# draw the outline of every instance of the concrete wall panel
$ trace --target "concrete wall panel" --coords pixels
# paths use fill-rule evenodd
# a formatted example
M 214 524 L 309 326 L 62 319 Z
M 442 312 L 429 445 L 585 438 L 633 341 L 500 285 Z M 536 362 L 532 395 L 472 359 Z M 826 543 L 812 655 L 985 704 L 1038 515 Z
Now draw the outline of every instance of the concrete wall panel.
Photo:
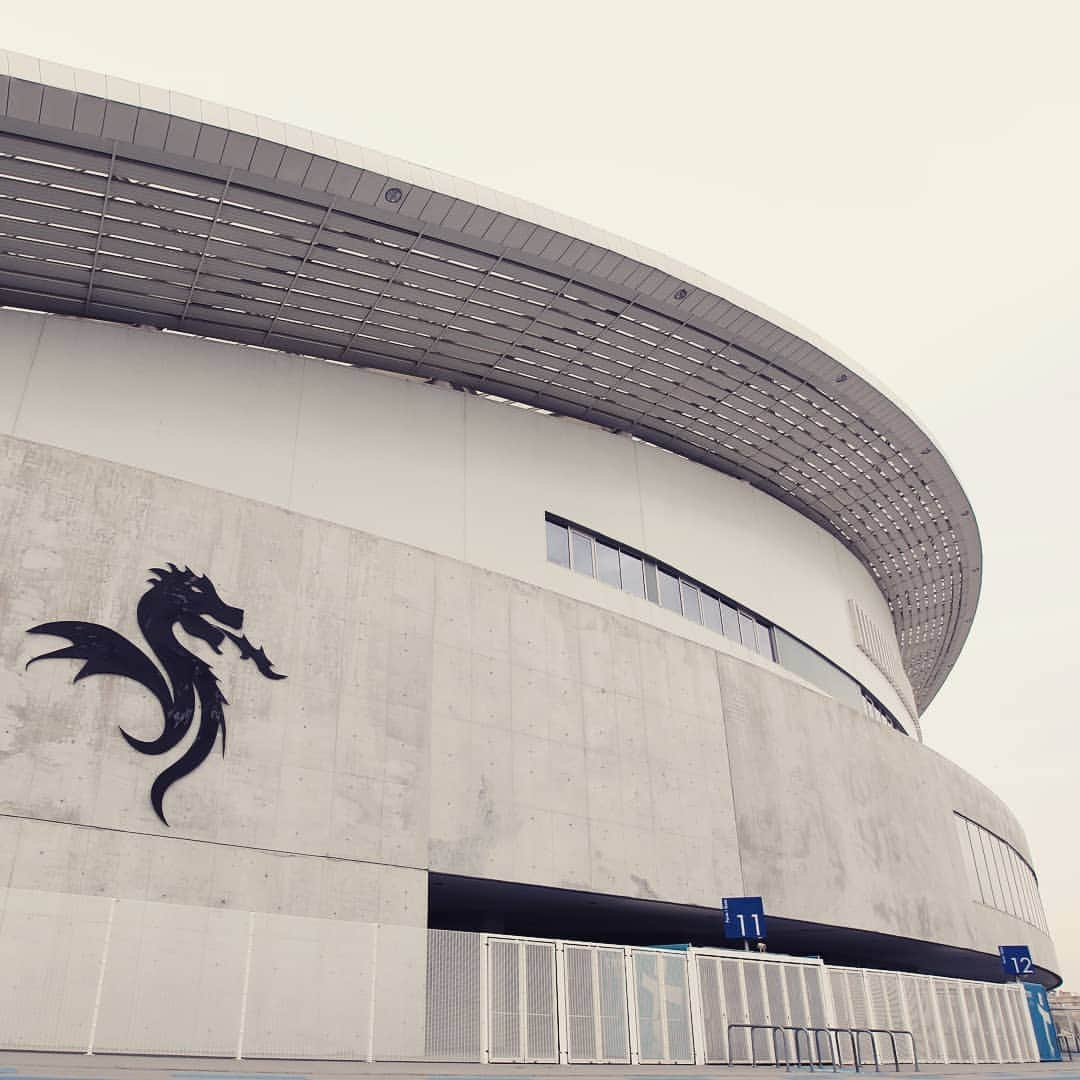
M 374 925 L 276 915 L 255 916 L 243 1046 L 244 1057 L 365 1059 L 371 1047 L 371 1011 L 376 931 Z
M 938 755 L 813 689 L 775 665 L 706 645 L 683 619 L 672 630 L 528 582 L 265 504 L 15 438 L 0 440 L 0 748 L 0 884 L 19 889 L 320 921 L 425 926 L 427 870 L 714 907 L 722 896 L 761 892 L 778 915 L 992 951 L 1002 939 L 1032 940 L 1038 962 L 1054 968 L 1050 941 L 1016 920 L 971 901 L 952 818 L 960 810 L 1026 852 L 1022 831 L 998 799 Z M 206 650 L 228 698 L 228 744 L 169 792 L 167 828 L 149 806 L 149 785 L 166 762 L 137 754 L 117 734 L 118 725 L 145 739 L 161 727 L 157 706 L 140 686 L 112 675 L 70 682 L 78 666 L 67 660 L 23 666 L 52 643 L 25 634 L 35 622 L 74 617 L 104 623 L 140 641 L 134 614 L 147 569 L 169 558 L 207 571 L 227 600 L 246 607 L 245 629 L 289 678 L 270 683 L 228 648 L 220 657 Z M 290 945 L 279 957 L 270 943 L 266 970 L 309 972 Z M 255 1043 L 271 1053 L 277 1005 L 266 1002 Z M 191 1037 L 210 1043 L 222 1035 L 190 1013 Z M 299 1049 L 313 1038 L 301 1012 L 288 1044 Z M 148 945 L 173 963 L 171 935 L 160 934 Z M 359 994 L 345 975 L 327 972 L 328 985 Z M 106 1015 L 106 1032 L 117 1046 L 128 1037 Z M 315 926 L 300 937 L 320 942 L 335 931 Z
M 247 913 L 183 904 L 125 900 L 117 902 L 110 936 L 94 1046 L 96 1052 L 197 1054 L 207 1056 L 232 1056 L 237 1050 L 237 1033 L 242 1006 L 248 922 Z
M 64 893 L 0 887 L 0 1045 L 16 1049 L 49 1049 L 85 1051 L 89 1045 L 96 994 L 108 928 L 110 900 Z

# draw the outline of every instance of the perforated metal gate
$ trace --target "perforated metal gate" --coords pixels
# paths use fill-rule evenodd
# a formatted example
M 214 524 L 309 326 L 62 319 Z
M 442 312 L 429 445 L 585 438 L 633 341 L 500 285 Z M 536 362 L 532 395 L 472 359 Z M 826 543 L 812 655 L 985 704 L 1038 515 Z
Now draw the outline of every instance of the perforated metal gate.
M 827 968 L 837 1026 L 906 1029 L 914 1033 L 921 1062 L 950 1064 L 980 1064 L 1034 1061 L 1038 1058 L 1019 985 L 987 983 L 900 973 L 831 967 Z M 874 1037 L 880 1057 L 892 1061 L 888 1037 L 878 1035 Z M 901 1062 L 912 1061 L 910 1042 L 904 1038 L 896 1040 Z M 869 1041 L 864 1035 L 860 1049 L 864 1057 L 870 1054 Z M 840 1046 L 844 1061 L 850 1062 L 849 1045 Z
M 566 944 L 563 949 L 567 1058 L 570 1063 L 630 1063 L 630 1049 L 624 949 L 620 948 Z
M 1022 987 L 853 968 L 827 967 L 817 960 L 706 949 L 679 951 L 536 940 L 434 930 L 429 934 L 425 1058 L 445 1060 L 538 1063 L 672 1064 L 750 1062 L 750 1033 L 737 1030 L 728 1045 L 727 1025 L 754 1023 L 803 1028 L 848 1027 L 911 1030 L 917 1042 L 920 1061 L 949 1064 L 1036 1061 L 1038 1057 Z M 769 1033 L 759 1032 L 753 1044 L 758 1062 L 773 1062 L 774 1048 Z M 877 1035 L 874 1042 L 883 1063 L 893 1060 L 889 1037 Z M 901 1062 L 911 1062 L 911 1042 L 898 1036 L 897 1045 Z M 839 1048 L 845 1063 L 851 1063 L 850 1043 L 842 1039 Z M 870 1039 L 863 1035 L 859 1048 L 864 1059 L 871 1056 Z M 787 1035 L 786 1054 L 795 1053 L 791 1034 Z M 806 1036 L 800 1036 L 800 1049 L 807 1053 Z
M 695 951 L 695 959 L 700 991 L 705 1063 L 751 1062 L 751 1033 L 745 1030 L 734 1031 L 728 1044 L 728 1024 L 775 1024 L 781 1026 L 826 1027 L 830 1020 L 822 965 L 816 962 L 763 960 Z M 757 1032 L 752 1035 L 757 1061 L 774 1062 L 775 1049 L 769 1032 Z M 800 1049 L 804 1055 L 810 1052 L 805 1036 L 800 1036 Z M 795 1053 L 789 1037 L 788 1052 Z
M 534 941 L 510 938 L 488 937 L 489 1061 L 501 1063 L 556 1063 L 559 1057 L 556 1012 L 556 943 L 552 941 Z
M 691 1027 L 687 953 L 662 950 L 632 949 L 634 1015 L 638 1063 L 647 1064 L 685 1064 L 694 1062 L 694 1047 Z

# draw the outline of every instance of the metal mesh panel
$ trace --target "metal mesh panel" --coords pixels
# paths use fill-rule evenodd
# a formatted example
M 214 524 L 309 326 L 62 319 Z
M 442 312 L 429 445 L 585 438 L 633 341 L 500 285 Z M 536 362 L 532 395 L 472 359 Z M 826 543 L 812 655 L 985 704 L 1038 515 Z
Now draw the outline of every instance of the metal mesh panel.
M 1038 1061 L 1039 1057 L 1035 1040 L 1029 1011 L 1027 1006 L 1025 992 L 1019 984 L 1007 988 L 1010 1009 L 1021 1045 L 1021 1061 Z
M 923 1012 L 923 1002 L 920 996 L 921 979 L 915 976 L 902 975 L 898 977 L 898 986 L 906 1005 L 907 1025 L 911 1031 L 915 1040 L 918 1053 L 921 1060 L 938 1060 L 930 1055 L 929 1040 L 927 1029 L 927 1022 Z
M 999 1038 L 999 1045 L 1004 1061 L 1017 1062 L 1023 1060 L 1023 1048 L 1019 1039 L 1009 1001 L 1007 988 L 1003 986 L 989 987 L 991 1013 L 996 1022 Z
M 939 1017 L 933 981 L 928 978 L 919 978 L 916 983 L 918 997 L 926 1041 L 925 1050 L 921 1050 L 922 1055 L 927 1061 L 943 1063 L 947 1060 L 947 1050 L 943 1031 Z
M 538 943 L 534 942 L 523 945 L 526 977 L 526 1035 L 525 1060 L 536 1062 L 556 1062 L 558 1058 L 556 1019 L 555 966 L 555 942 Z
M 633 962 L 639 1060 L 643 1062 L 659 1062 L 664 1060 L 664 1043 L 663 1039 L 657 953 L 634 951 Z
M 522 1060 L 521 1031 L 521 999 L 520 948 L 518 942 L 491 940 L 489 944 L 489 966 L 490 1054 L 491 1060 L 511 1062 Z
M 971 1013 L 972 1026 L 977 1040 L 977 1050 L 982 1052 L 984 1062 L 999 1062 L 1003 1059 L 999 1052 L 997 1036 L 989 1007 L 989 992 L 986 986 L 974 984 L 969 987 L 969 997 L 974 1001 L 974 1009 Z
M 703 1030 L 706 1063 L 713 1064 L 727 1062 L 726 1039 L 726 1022 L 723 995 L 720 958 L 715 957 L 697 956 L 697 965 L 702 1011 Z
M 887 972 L 882 974 L 882 982 L 886 1012 L 889 1021 L 884 1026 L 891 1030 L 908 1030 L 911 1026 L 905 1013 L 900 974 Z M 896 1037 L 896 1046 L 898 1057 L 901 1063 L 913 1063 L 911 1040 L 905 1037 Z
M 630 1062 L 629 1039 L 624 957 L 621 950 L 596 949 L 595 956 L 600 995 L 601 1048 L 603 1059 L 608 1062 Z
M 748 1018 L 747 1022 L 755 1024 L 764 1024 L 771 1023 L 768 1007 L 762 964 L 744 963 L 743 973 L 745 982 Z M 774 1058 L 772 1040 L 768 1032 L 758 1031 L 752 1033 L 757 1059 L 771 1062 Z
M 846 975 L 847 985 L 851 1000 L 850 1024 L 855 1027 L 869 1027 L 871 1022 L 870 1006 L 867 987 L 864 978 L 864 973 L 860 970 L 847 970 Z
M 722 959 L 721 964 L 721 978 L 725 1011 L 724 1024 L 725 1040 L 727 1023 L 751 1023 L 744 980 L 743 963 L 733 959 Z M 733 1032 L 729 1051 L 731 1061 L 747 1062 L 750 1060 L 750 1046 L 748 1032 Z
M 961 1060 L 961 1052 L 956 1029 L 954 1016 L 949 998 L 949 984 L 947 980 L 941 979 L 935 979 L 933 983 L 935 1000 L 943 1034 L 945 1058 L 948 1063 L 954 1063 Z
M 593 981 L 594 972 L 592 949 L 568 946 L 564 950 L 566 977 L 566 1005 L 568 1054 L 570 1062 L 591 1062 L 597 1059 L 596 1005 Z
M 863 973 L 867 1005 L 868 1020 L 865 1026 L 886 1029 L 890 1027 L 883 972 L 868 970 Z M 880 1060 L 891 1059 L 891 1050 L 887 1036 L 876 1034 L 872 1036 Z M 867 1036 L 861 1037 L 868 1041 Z
M 490 1059 L 497 1062 L 557 1062 L 558 1052 L 555 1006 L 555 942 L 537 942 L 489 938 L 489 987 Z
M 953 980 L 951 984 L 949 997 L 953 1007 L 961 1057 L 961 1062 L 974 1063 L 978 1062 L 978 1055 L 973 1040 L 972 1030 L 974 1025 L 969 1018 L 970 1010 L 965 991 L 966 984 L 958 980 Z
M 973 1063 L 974 1056 L 967 1029 L 966 1014 L 959 983 L 953 980 L 945 980 L 946 986 L 945 1004 L 952 1016 L 952 1027 L 955 1034 L 956 1055 L 952 1060 L 962 1063 Z
M 566 945 L 565 951 L 567 1036 L 569 1062 L 629 1062 L 627 1011 L 625 991 L 625 973 L 622 950 Z
M 810 1021 L 803 981 L 803 968 L 799 965 L 790 964 L 784 966 L 783 970 L 788 1004 L 788 1023 L 798 1026 L 808 1026 Z
M 693 1062 L 694 1054 L 689 1006 L 688 972 L 686 956 L 680 955 L 667 955 L 662 958 L 664 985 L 664 995 L 663 999 L 667 1033 L 669 1059 L 675 1062 Z
M 764 970 L 769 1012 L 772 1024 L 785 1025 L 789 1023 L 787 1006 L 784 994 L 784 973 L 783 968 L 780 964 L 766 962 L 762 965 Z
M 833 1002 L 836 1026 L 850 1026 L 853 1022 L 848 990 L 847 973 L 842 970 L 831 968 L 826 970 Z
M 690 1022 L 687 960 L 684 954 L 658 953 L 646 950 L 633 950 L 638 1037 L 638 1053 L 640 1062 L 669 1063 L 691 1063 L 694 1056 Z
M 428 935 L 426 997 L 425 1057 L 437 1060 L 481 1061 L 481 987 L 483 939 L 479 934 L 442 930 L 429 930 Z
M 821 967 L 813 966 L 804 968 L 803 974 L 807 997 L 809 1021 L 812 1026 L 819 1027 L 830 1026 L 830 1019 L 827 1012 L 824 981 L 825 972 Z

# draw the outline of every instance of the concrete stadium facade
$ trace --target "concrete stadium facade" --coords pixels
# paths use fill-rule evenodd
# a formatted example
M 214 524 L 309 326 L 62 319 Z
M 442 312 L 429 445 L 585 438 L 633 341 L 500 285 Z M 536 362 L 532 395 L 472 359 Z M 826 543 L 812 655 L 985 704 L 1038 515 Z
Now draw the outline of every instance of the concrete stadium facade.
M 996 795 L 922 743 L 918 719 L 962 647 L 978 595 L 979 533 L 955 477 L 923 429 L 862 371 L 771 312 L 648 253 L 428 172 L 425 199 L 414 169 L 257 119 L 5 53 L 0 147 L 0 707 L 0 1013 L 30 1027 L 51 993 L 80 999 L 107 1048 L 190 1050 L 161 1014 L 158 1042 L 124 1042 L 132 989 L 195 948 L 210 955 L 194 984 L 169 989 L 193 1010 L 214 985 L 212 954 L 248 949 L 243 992 L 257 984 L 263 946 L 278 977 L 305 972 L 311 956 L 369 947 L 359 928 L 377 924 L 396 957 L 368 993 L 391 1053 L 422 1055 L 428 927 L 636 944 L 722 942 L 721 897 L 763 895 L 774 948 L 849 964 L 994 980 L 999 943 L 1028 942 L 1041 982 L 1060 982 L 1022 828 Z M 155 653 L 141 597 L 191 587 L 176 616 L 206 724 L 189 733 L 167 650 Z M 369 270 L 346 282 L 325 237 L 342 213 L 369 223 Z M 298 232 L 270 253 L 297 260 L 287 285 L 266 284 L 266 228 L 227 234 L 224 207 Z M 653 350 L 601 379 L 594 366 L 619 362 L 616 317 Z M 570 244 L 609 254 L 573 271 L 576 293 L 549 283 Z M 448 277 L 411 285 L 406 262 L 440 246 Z M 465 318 L 497 336 L 503 341 L 484 374 Z M 161 717 L 148 690 L 164 682 L 133 660 L 132 643 L 170 674 Z M 406 314 L 401 288 L 449 297 L 440 330 L 428 300 Z M 408 248 L 387 238 L 405 212 L 426 223 Z M 469 225 L 486 201 L 509 226 L 486 237 Z M 348 974 L 320 1007 L 347 1025 Z M 149 798 L 154 779 L 182 755 L 197 763 Z M 550 359 L 542 377 L 510 363 L 526 346 Z M 697 349 L 700 372 L 660 371 L 663 350 L 684 359 Z M 647 399 L 617 421 L 619 378 Z M 609 320 L 583 317 L 584 297 L 606 290 Z M 464 314 L 486 289 L 508 305 Z M 747 372 L 740 389 L 726 384 L 721 359 Z M 265 1043 L 288 1019 L 265 1006 Z M 725 304 L 725 345 L 707 320 Z M 53 1043 L 0 1030 L 12 1046 Z M 554 297 L 580 310 L 553 323 Z M 359 259 L 359 238 L 332 250 Z M 246 164 L 223 155 L 250 141 Z M 108 979 L 94 957 L 113 949 Z

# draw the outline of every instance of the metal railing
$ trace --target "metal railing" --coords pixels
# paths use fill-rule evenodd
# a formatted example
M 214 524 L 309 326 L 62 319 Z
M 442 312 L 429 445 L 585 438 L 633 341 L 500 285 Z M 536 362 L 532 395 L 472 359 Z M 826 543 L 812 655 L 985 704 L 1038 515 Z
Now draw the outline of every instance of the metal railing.
M 859 1035 L 865 1035 L 869 1037 L 875 1072 L 881 1072 L 881 1066 L 875 1035 L 883 1035 L 889 1037 L 895 1072 L 900 1072 L 900 1063 L 896 1040 L 896 1036 L 907 1036 L 911 1042 L 913 1063 L 915 1071 L 920 1071 L 916 1040 L 909 1029 L 886 1029 L 863 1027 L 831 1027 L 826 1030 L 832 1033 L 836 1043 L 837 1057 L 843 1058 L 840 1052 L 840 1034 L 847 1034 L 851 1040 L 853 1064 L 856 1072 L 861 1071 L 863 1063 L 859 1049 Z
M 1071 1062 L 1074 1058 L 1074 1054 L 1080 1054 L 1080 1036 L 1059 1033 L 1057 1036 L 1059 1050 L 1063 1055 L 1067 1055 L 1067 1059 Z M 1070 1046 L 1070 1038 L 1073 1045 Z
M 732 1031 L 747 1030 L 752 1067 L 758 1066 L 754 1031 L 770 1031 L 774 1061 L 762 1064 L 772 1064 L 790 1069 L 793 1063 L 797 1069 L 806 1066 L 813 1072 L 815 1065 L 822 1068 L 828 1065 L 835 1072 L 843 1062 L 839 1036 L 847 1035 L 850 1040 L 852 1061 L 856 1072 L 861 1072 L 864 1064 L 859 1047 L 859 1037 L 864 1035 L 869 1038 L 875 1072 L 882 1071 L 875 1036 L 881 1035 L 889 1038 L 895 1072 L 899 1072 L 901 1064 L 895 1037 L 907 1035 L 911 1042 L 914 1071 L 920 1071 L 916 1041 L 912 1032 L 906 1029 L 888 1029 L 861 1027 L 814 1027 L 787 1025 L 732 1023 L 727 1025 L 728 1066 L 735 1065 L 732 1049 Z M 829 1061 L 825 1062 L 821 1053 L 821 1038 L 824 1034 L 829 1050 Z M 791 1033 L 795 1054 L 794 1063 L 788 1053 L 787 1032 Z M 799 1038 L 800 1034 L 805 1034 L 807 1053 L 804 1061 Z
M 733 1030 L 746 1030 L 749 1034 L 750 1053 L 752 1066 L 757 1067 L 757 1048 L 753 1035 L 755 1031 L 767 1031 L 771 1033 L 774 1062 L 762 1062 L 790 1068 L 792 1064 L 788 1055 L 786 1031 L 795 1032 L 794 1040 L 796 1061 L 796 1068 L 801 1068 L 804 1064 L 813 1072 L 812 1054 L 808 1054 L 807 1060 L 803 1063 L 798 1037 L 800 1031 L 806 1034 L 808 1053 L 811 1045 L 808 1029 L 801 1027 L 765 1024 L 733 1023 L 727 1025 L 728 1066 L 734 1065 L 731 1049 L 731 1034 Z M 783 1058 L 781 1062 L 781 1051 Z

